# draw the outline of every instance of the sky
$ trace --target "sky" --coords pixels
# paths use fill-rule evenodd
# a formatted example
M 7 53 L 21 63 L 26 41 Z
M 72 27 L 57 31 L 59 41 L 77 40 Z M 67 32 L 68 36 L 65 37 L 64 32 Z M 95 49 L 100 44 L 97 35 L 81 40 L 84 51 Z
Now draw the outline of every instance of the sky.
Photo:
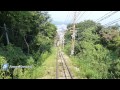
M 59 25 L 57 24 L 61 25 L 60 24 L 72 23 L 73 12 L 76 12 L 74 11 L 48 11 L 48 12 L 50 15 L 52 19 L 54 24 Z M 84 13 L 84 11 L 81 11 L 80 15 L 84 14 L 83 15 L 84 16 L 81 16 L 80 20 L 78 16 L 78 22 L 90 19 L 90 20 L 94 20 L 94 21 L 101 17 L 107 13 L 111 11 L 87 11 Z M 104 25 L 105 24 L 114 20 L 118 18 L 120 18 L 120 11 L 116 13 L 110 17 L 100 22 L 100 23 Z
M 67 25 L 68 23 L 72 23 L 73 21 L 73 15 L 75 14 L 72 14 L 76 11 L 48 11 L 48 13 L 51 17 L 52 19 L 52 23 L 56 25 L 58 29 L 56 30 L 60 33 L 65 30 L 67 29 Z M 86 20 L 91 20 L 95 21 L 103 16 L 109 12 L 111 11 L 79 11 L 81 12 L 78 17 L 77 20 L 77 22 L 80 22 Z M 114 14 L 108 18 L 103 20 L 104 21 L 99 22 L 103 25 L 104 25 L 110 22 L 119 18 L 120 18 L 120 11 L 118 11 L 118 12 Z M 77 10 L 77 15 L 79 13 Z M 119 23 L 120 25 L 120 22 Z

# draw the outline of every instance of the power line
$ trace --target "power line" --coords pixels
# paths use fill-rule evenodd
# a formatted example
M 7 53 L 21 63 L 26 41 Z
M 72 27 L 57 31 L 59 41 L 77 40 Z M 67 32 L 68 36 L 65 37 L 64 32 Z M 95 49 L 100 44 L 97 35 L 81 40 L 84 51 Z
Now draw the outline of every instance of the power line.
M 89 11 L 87 11 L 86 10 L 86 14 L 88 12 L 88 14 L 87 16 L 82 19 L 84 20 L 90 16 L 91 14 L 90 15 L 91 11 L 89 14 Z M 84 13 L 84 15 L 85 15 L 85 14 Z
M 72 21 L 70 22 L 75 23 L 76 23 L 77 20 L 81 14 L 81 11 L 75 11 L 74 13 L 73 11 Z M 76 13 L 76 14 L 75 15 L 75 13 Z M 74 19 L 75 19 L 75 20 L 74 21 Z
M 72 20 L 69 20 L 71 17 L 73 17 L 72 15 L 73 15 L 73 12 L 69 12 L 69 14 L 67 15 L 67 17 L 66 17 L 67 18 L 66 21 L 64 23 L 66 22 L 67 23 L 69 21 L 69 22 L 72 22 Z M 68 18 L 67 17 L 68 17 Z
M 96 20 L 96 23 L 98 21 L 107 15 L 113 12 L 111 11 L 107 13 L 101 17 Z
M 82 18 L 82 17 L 86 12 L 85 10 L 81 15 L 76 21 L 76 22 Z
M 72 17 L 72 21 L 71 21 L 73 25 L 75 23 L 76 15 L 77 12 L 75 11 L 71 14 L 73 14 Z
M 98 19 L 95 21 L 98 22 L 102 21 L 108 18 L 118 12 L 119 11 L 115 11 L 111 13 L 111 12 L 108 13 L 103 16 L 102 16 L 100 20 Z M 109 15 L 109 13 L 110 13 L 110 14 Z
M 80 10 L 77 15 L 75 16 L 77 16 L 76 21 L 78 19 L 82 12 Z
M 69 10 L 66 17 L 66 18 L 64 22 L 65 24 L 66 22 L 70 16 L 69 12 L 70 14 Z
M 120 21 L 120 18 L 117 19 L 112 21 L 104 25 L 107 26 L 108 26 L 115 23 Z

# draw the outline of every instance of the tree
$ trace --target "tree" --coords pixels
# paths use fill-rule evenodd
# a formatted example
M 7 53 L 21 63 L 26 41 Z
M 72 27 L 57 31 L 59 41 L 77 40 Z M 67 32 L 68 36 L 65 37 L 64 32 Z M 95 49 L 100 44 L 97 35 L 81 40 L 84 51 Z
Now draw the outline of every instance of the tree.
M 38 58 L 42 57 L 43 53 L 48 52 L 50 53 L 51 48 L 54 41 L 54 37 L 56 33 L 56 29 L 55 25 L 54 25 L 49 21 L 51 21 L 50 17 L 47 12 L 39 11 L 0 11 L 0 26 L 3 27 L 4 23 L 6 24 L 8 36 L 9 36 L 10 45 L 7 45 L 6 41 L 5 32 L 4 28 L 0 28 L 0 47 L 2 51 L 0 51 L 0 55 L 3 55 L 6 59 L 6 61 L 12 65 L 18 65 L 22 64 L 23 65 L 27 65 L 27 58 L 29 58 L 29 56 L 32 56 L 34 61 L 37 61 L 38 59 Z M 14 69 L 13 69 L 9 71 L 13 74 Z

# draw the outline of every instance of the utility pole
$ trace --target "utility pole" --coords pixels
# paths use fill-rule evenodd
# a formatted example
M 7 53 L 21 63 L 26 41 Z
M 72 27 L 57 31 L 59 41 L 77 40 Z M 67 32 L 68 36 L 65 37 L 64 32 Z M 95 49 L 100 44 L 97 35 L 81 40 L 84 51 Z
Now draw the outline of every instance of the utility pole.
M 76 26 L 75 28 L 76 16 L 76 11 L 74 12 L 73 23 L 73 30 L 70 30 L 74 33 L 70 36 L 72 36 L 72 42 L 71 51 L 71 55 L 74 55 L 74 51 L 75 39 L 75 34 L 76 30 L 75 32 Z
M 4 25 L 6 35 L 7 45 L 9 44 L 9 40 L 7 30 L 5 22 Z
M 64 48 L 64 46 L 65 40 L 63 36 L 63 43 L 62 41 L 63 45 L 63 50 Z
M 64 30 L 62 40 L 62 49 L 64 50 L 65 38 L 64 39 L 65 32 Z

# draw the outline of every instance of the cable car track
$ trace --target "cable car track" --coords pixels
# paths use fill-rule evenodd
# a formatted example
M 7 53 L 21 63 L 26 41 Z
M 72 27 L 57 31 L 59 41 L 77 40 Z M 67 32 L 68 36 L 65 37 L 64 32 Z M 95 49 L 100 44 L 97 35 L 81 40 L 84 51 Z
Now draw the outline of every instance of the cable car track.
M 59 49 L 57 52 L 56 65 L 56 79 L 73 79 L 73 77 L 69 68 L 63 55 L 61 51 Z

